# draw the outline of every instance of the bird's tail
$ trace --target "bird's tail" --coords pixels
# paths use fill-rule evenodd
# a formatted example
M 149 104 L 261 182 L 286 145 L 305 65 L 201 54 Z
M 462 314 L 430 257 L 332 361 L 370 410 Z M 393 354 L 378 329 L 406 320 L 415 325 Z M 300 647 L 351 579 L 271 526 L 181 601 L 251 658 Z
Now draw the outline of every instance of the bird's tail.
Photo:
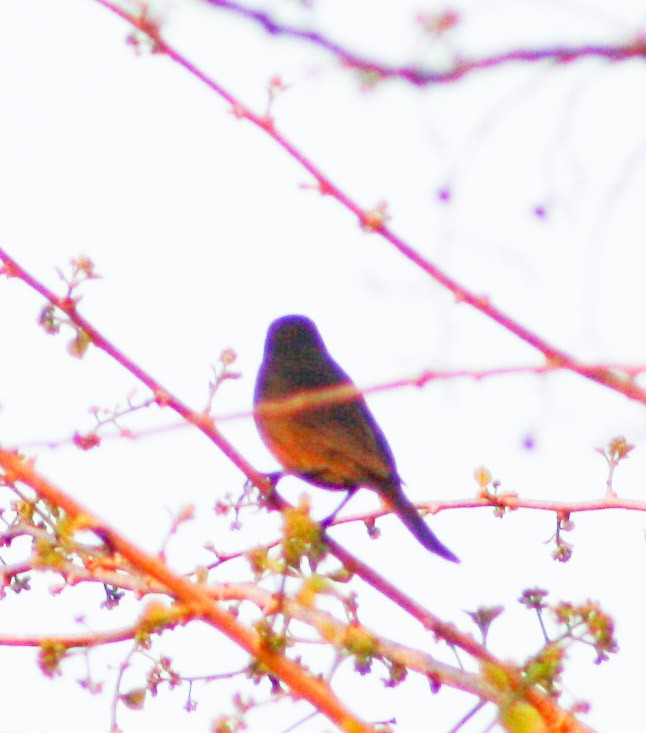
M 425 548 L 447 560 L 458 563 L 460 562 L 459 558 L 440 542 L 425 522 L 415 507 L 404 494 L 399 486 L 393 486 L 385 490 L 383 489 L 379 492 L 404 524 L 415 537 Z

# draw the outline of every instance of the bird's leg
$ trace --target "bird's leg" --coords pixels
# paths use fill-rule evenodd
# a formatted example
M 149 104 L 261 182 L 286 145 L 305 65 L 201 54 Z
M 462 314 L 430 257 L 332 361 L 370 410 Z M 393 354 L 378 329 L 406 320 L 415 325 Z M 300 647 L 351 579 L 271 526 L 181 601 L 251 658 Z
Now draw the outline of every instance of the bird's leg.
M 326 528 L 332 524 L 334 520 L 343 507 L 347 504 L 349 500 L 353 497 L 356 492 L 358 487 L 349 488 L 346 495 L 338 507 L 329 516 L 322 520 L 320 524 L 321 524 L 323 528 Z

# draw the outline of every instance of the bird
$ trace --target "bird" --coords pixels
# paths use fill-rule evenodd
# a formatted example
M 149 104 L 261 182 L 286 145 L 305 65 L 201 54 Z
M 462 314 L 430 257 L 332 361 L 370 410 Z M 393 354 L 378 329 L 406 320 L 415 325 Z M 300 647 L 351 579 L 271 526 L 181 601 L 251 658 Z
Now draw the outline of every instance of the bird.
M 330 490 L 345 490 L 347 494 L 341 506 L 360 488 L 367 488 L 376 492 L 387 507 L 394 512 L 413 535 L 426 549 L 452 562 L 460 561 L 433 533 L 404 493 L 392 450 L 366 402 L 350 378 L 330 355 L 314 322 L 303 315 L 286 315 L 271 323 L 267 332 L 263 358 L 256 380 L 253 399 L 255 423 L 261 438 L 270 452 L 282 467 L 285 473 L 296 476 L 315 486 Z M 345 386 L 357 391 L 350 399 L 322 400 L 315 404 L 282 409 L 275 402 L 272 409 L 268 402 L 317 393 L 321 390 Z

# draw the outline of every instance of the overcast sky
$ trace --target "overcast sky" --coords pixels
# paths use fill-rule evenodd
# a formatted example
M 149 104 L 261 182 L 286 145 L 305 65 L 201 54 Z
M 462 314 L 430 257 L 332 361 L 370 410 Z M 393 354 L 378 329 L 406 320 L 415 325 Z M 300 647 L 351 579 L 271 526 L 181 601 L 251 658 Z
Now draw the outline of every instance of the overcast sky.
M 32 273 L 62 293 L 56 271 L 81 253 L 90 256 L 102 278 L 84 285 L 81 311 L 116 345 L 195 409 L 206 405 L 211 368 L 224 348 L 234 348 L 241 378 L 223 385 L 213 407 L 219 416 L 248 409 L 268 323 L 284 313 L 303 313 L 315 319 L 333 356 L 364 388 L 428 371 L 540 365 L 541 355 L 454 298 L 377 235 L 366 233 L 340 204 L 311 190 L 312 178 L 265 134 L 231 114 L 229 105 L 164 56 L 133 52 L 126 24 L 91 0 L 5 0 L 0 6 L 0 244 Z M 646 364 L 645 307 L 646 72 L 643 61 L 520 65 L 476 73 L 455 84 L 418 89 L 392 80 L 367 91 L 328 54 L 299 42 L 267 37 L 253 23 L 189 0 L 157 4 L 166 38 L 235 96 L 259 112 L 266 108 L 268 80 L 278 74 L 287 87 L 270 110 L 281 133 L 366 209 L 387 201 L 392 229 L 430 260 L 555 345 L 593 363 Z M 250 512 L 238 534 L 212 514 L 215 499 L 241 492 L 244 477 L 191 427 L 147 434 L 153 426 L 179 424 L 172 414 L 153 409 L 126 422 L 140 440 L 107 439 L 100 449 L 82 454 L 68 443 L 72 433 L 92 428 L 91 406 L 110 408 L 149 396 L 123 369 L 92 348 L 83 360 L 71 359 L 65 347 L 72 334 L 48 336 L 35 323 L 43 302 L 17 280 L 0 282 L 4 349 L 0 365 L 0 441 L 38 456 L 38 469 L 146 549 L 156 551 L 179 507 L 194 503 L 197 519 L 170 543 L 169 561 L 182 572 L 209 560 L 203 545 L 209 539 L 226 551 L 277 537 L 278 519 Z M 371 541 L 360 524 L 336 528 L 333 535 L 437 614 L 470 629 L 463 610 L 503 603 L 508 611 L 490 633 L 493 652 L 518 662 L 541 646 L 540 628 L 515 601 L 524 587 L 543 586 L 555 600 L 597 599 L 616 620 L 621 652 L 599 668 L 585 649 L 574 651 L 563 704 L 582 698 L 593 703 L 587 722 L 598 731 L 616 730 L 617 709 L 628 720 L 642 719 L 644 517 L 634 512 L 598 512 L 574 517 L 574 556 L 567 565 L 552 561 L 553 514 L 520 511 L 499 521 L 489 509 L 446 511 L 429 520 L 436 534 L 463 560 L 458 567 L 424 554 L 393 518 L 380 520 L 381 538 Z M 485 464 L 504 488 L 531 499 L 585 501 L 603 496 L 607 468 L 595 449 L 623 433 L 637 448 L 616 474 L 619 495 L 643 500 L 646 459 L 644 408 L 578 377 L 522 375 L 481 380 L 445 380 L 373 395 L 369 401 L 388 438 L 412 501 L 473 497 L 473 469 Z M 311 11 L 289 2 L 267 2 L 267 8 L 288 22 L 318 29 L 353 50 L 388 63 L 445 64 L 454 48 L 471 57 L 523 46 L 622 42 L 644 31 L 645 12 L 640 2 L 457 2 L 465 21 L 447 40 L 429 42 L 414 19 L 424 4 L 319 0 Z M 2 733 L 106 731 L 116 667 L 128 651 L 114 648 L 90 654 L 93 675 L 106 683 L 104 693 L 92 697 L 73 683 L 86 674 L 83 658 L 65 664 L 63 678 L 44 680 L 29 650 L 2 650 L 13 681 L 3 702 Z M 112 612 L 101 610 L 99 589 L 78 587 L 53 598 L 47 591 L 54 576 L 33 579 L 33 590 L 0 603 L 2 633 L 75 632 L 79 614 L 92 629 L 110 629 L 133 621 L 139 605 L 131 599 Z M 369 721 L 397 717 L 399 733 L 418 731 L 422 715 L 439 731 L 450 729 L 473 702 L 450 689 L 430 698 L 425 681 L 413 677 L 398 690 L 384 690 L 377 677 L 357 679 L 347 666 L 336 677 L 340 694 L 352 684 L 351 706 Z M 184 692 L 162 693 L 140 713 L 122 711 L 119 721 L 127 733 L 156 729 L 208 730 L 209 720 L 231 709 L 227 684 L 195 689 L 199 709 L 189 715 L 182 709 Z M 205 628 L 167 632 L 154 648 L 173 656 L 184 675 L 243 667 L 245 657 Z M 364 623 L 405 643 L 419 644 L 452 664 L 448 650 L 420 641 L 420 628 L 366 593 L 362 608 Z M 277 470 L 249 419 L 221 423 L 222 431 L 257 468 Z M 308 711 L 302 703 L 297 710 L 268 706 L 249 718 L 252 730 L 282 731 Z M 288 478 L 280 486 L 292 502 L 305 490 L 312 495 L 315 516 L 326 516 L 339 498 Z M 348 508 L 353 513 L 379 506 L 374 495 L 363 491 Z M 143 662 L 131 671 L 131 687 L 145 685 Z M 464 731 L 482 731 L 491 717 L 482 716 Z M 326 727 L 319 717 L 300 729 L 305 733 Z

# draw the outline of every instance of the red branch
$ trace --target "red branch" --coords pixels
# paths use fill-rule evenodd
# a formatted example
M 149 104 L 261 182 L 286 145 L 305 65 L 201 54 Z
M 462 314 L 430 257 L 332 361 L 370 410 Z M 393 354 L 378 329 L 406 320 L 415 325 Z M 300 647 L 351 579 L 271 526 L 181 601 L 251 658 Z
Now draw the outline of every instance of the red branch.
M 178 398 L 165 389 L 152 377 L 131 360 L 105 337 L 77 311 L 75 301 L 59 297 L 25 270 L 0 247 L 0 259 L 4 264 L 4 275 L 18 278 L 55 306 L 63 311 L 74 325 L 83 331 L 88 340 L 120 364 L 150 389 L 160 407 L 170 407 L 185 420 L 196 427 L 234 463 L 243 473 L 263 494 L 268 504 L 273 508 L 281 510 L 291 506 L 274 491 L 273 485 L 267 476 L 259 472 L 237 451 L 215 427 L 213 419 L 204 413 L 193 411 Z M 424 627 L 442 635 L 446 633 L 446 639 L 479 659 L 488 660 L 490 656 L 486 649 L 475 641 L 472 636 L 459 632 L 451 625 L 445 623 L 424 608 L 330 538 L 325 535 L 325 541 L 331 553 L 355 574 L 418 620 Z
M 0 647 L 39 647 L 52 642 L 66 649 L 85 647 L 86 648 L 100 645 L 116 643 L 132 640 L 139 629 L 138 625 L 112 631 L 104 632 L 95 632 L 84 634 L 66 636 L 46 635 L 21 636 L 5 635 L 0 635 Z
M 439 71 L 426 70 L 418 67 L 389 65 L 362 57 L 348 50 L 319 32 L 281 24 L 265 12 L 245 7 L 230 0 L 204 0 L 210 5 L 246 18 L 260 25 L 270 35 L 294 38 L 323 49 L 340 59 L 343 64 L 366 73 L 375 75 L 379 78 L 401 79 L 417 86 L 455 82 L 472 73 L 514 63 L 533 63 L 547 61 L 563 64 L 586 58 L 598 58 L 614 62 L 646 57 L 646 42 L 641 38 L 619 45 L 590 45 L 529 49 L 517 49 L 477 59 L 457 59 L 450 68 Z
M 363 208 L 325 175 L 320 169 L 283 135 L 278 132 L 271 117 L 254 113 L 220 85 L 208 76 L 163 39 L 159 27 L 145 15 L 137 17 L 123 10 L 108 0 L 94 0 L 147 35 L 154 44 L 156 52 L 163 53 L 180 65 L 231 105 L 236 116 L 249 121 L 268 135 L 295 160 L 314 177 L 322 194 L 332 196 L 357 217 L 360 224 L 365 230 L 379 234 L 390 243 L 402 254 L 453 294 L 457 302 L 466 303 L 541 353 L 550 364 L 566 369 L 646 405 L 646 390 L 639 386 L 629 374 L 619 373 L 607 368 L 586 365 L 552 344 L 514 319 L 502 310 L 493 305 L 489 297 L 478 294 L 466 288 L 430 261 L 425 258 L 387 226 L 385 212 L 380 208 L 370 211 Z
M 552 512 L 561 517 L 572 514 L 599 511 L 615 510 L 636 511 L 646 512 L 646 501 L 640 500 L 622 499 L 609 493 L 597 500 L 578 502 L 564 502 L 549 500 L 537 500 L 522 498 L 513 493 L 503 493 L 499 495 L 490 495 L 464 499 L 449 500 L 438 502 L 415 502 L 415 507 L 432 516 L 443 511 L 457 509 L 498 508 L 511 510 L 524 509 Z M 392 513 L 385 509 L 377 509 L 372 511 L 335 518 L 334 526 L 358 521 L 369 522 Z

